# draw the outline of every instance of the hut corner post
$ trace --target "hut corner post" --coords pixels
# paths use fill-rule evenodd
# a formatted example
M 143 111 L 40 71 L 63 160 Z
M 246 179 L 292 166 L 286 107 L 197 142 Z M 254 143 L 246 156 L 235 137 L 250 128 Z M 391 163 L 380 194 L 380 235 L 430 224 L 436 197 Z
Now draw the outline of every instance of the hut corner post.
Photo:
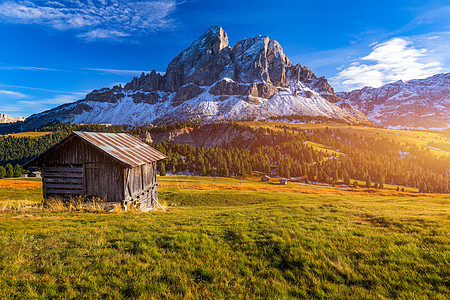
M 133 176 L 131 168 L 125 168 L 124 185 L 125 195 L 122 205 L 123 209 L 127 210 L 128 206 L 133 206 L 145 212 L 156 209 L 158 205 L 163 211 L 166 211 L 162 206 L 157 200 L 156 191 L 156 186 L 157 186 L 155 172 L 151 175 L 155 177 L 151 179 L 151 185 L 137 191 L 133 191 Z M 141 178 L 140 183 L 144 184 L 143 176 L 144 172 L 140 173 Z

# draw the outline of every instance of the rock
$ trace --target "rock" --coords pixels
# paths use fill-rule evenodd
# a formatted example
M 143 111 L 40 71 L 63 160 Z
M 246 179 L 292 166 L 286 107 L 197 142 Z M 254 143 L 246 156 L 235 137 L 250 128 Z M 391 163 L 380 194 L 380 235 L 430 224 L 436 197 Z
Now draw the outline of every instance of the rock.
M 223 79 L 219 81 L 215 84 L 215 85 L 211 87 L 209 93 L 213 95 L 237 95 L 241 94 L 241 90 L 242 86 L 238 83 L 227 79 Z
M 231 63 L 230 54 L 230 48 L 228 45 L 228 38 L 226 32 L 219 26 L 213 26 L 208 30 L 198 39 L 191 44 L 191 46 L 182 52 L 169 63 L 165 76 L 164 90 L 170 92 L 175 92 L 182 86 L 189 83 L 194 83 L 201 86 L 206 85 L 210 85 L 220 79 L 219 77 L 227 75 L 226 66 Z
M 91 111 L 92 109 L 92 107 L 84 103 L 78 103 L 71 111 L 72 114 L 80 114 L 86 111 Z
M 157 93 L 155 92 L 146 92 L 148 93 L 136 92 L 138 93 L 134 93 L 130 96 L 133 98 L 133 102 L 136 103 L 140 103 L 155 104 L 159 102 L 159 97 Z
M 178 91 L 174 98 L 173 106 L 177 106 L 184 102 L 193 98 L 197 96 L 203 92 L 203 88 L 202 90 L 197 84 L 192 83 L 181 87 Z
M 298 64 L 293 67 L 289 68 L 288 72 L 289 74 L 290 79 L 295 82 L 300 82 L 309 83 L 313 80 L 317 78 L 314 73 L 305 66 L 303 67 L 299 64 Z
M 330 86 L 327 80 L 324 76 L 323 76 L 313 81 L 311 85 L 312 88 L 321 94 L 324 94 L 335 95 L 334 89 Z
M 276 87 L 269 83 L 255 83 L 255 82 L 250 85 L 245 93 L 246 94 L 250 96 L 264 98 L 269 99 L 274 95 L 275 95 L 278 91 Z
M 98 90 L 94 90 L 90 93 L 86 95 L 86 101 L 105 102 L 112 103 L 116 103 L 125 96 L 123 92 L 117 92 L 111 89 L 107 88 L 105 88 Z
M 227 79 L 223 79 L 215 84 L 210 90 L 210 93 L 214 95 L 238 95 L 258 97 L 263 98 L 270 99 L 273 95 L 277 93 L 277 88 L 270 83 L 258 83 L 254 82 L 249 85 L 247 84 L 241 84 L 231 81 Z
M 146 92 L 151 91 L 157 91 L 161 89 L 163 84 L 163 78 L 160 74 L 155 71 L 157 70 L 153 70 L 150 74 L 145 75 L 147 74 L 142 73 L 140 77 L 134 77 L 131 82 L 126 84 L 124 88 L 125 88 L 125 90 L 137 91 L 142 89 L 142 90 Z
M 150 133 L 146 131 L 139 133 L 139 139 L 144 142 L 151 143 L 153 142 L 153 139 Z
M 305 91 L 305 97 L 310 98 L 312 98 L 313 94 L 313 92 L 311 91 Z

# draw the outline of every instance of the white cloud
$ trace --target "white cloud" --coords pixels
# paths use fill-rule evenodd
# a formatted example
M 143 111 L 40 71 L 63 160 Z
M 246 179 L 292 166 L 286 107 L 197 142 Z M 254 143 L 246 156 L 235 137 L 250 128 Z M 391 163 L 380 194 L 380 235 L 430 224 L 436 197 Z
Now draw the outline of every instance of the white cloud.
M 10 66 L 6 65 L 8 66 L 0 66 L 0 69 L 5 70 L 17 70 L 34 71 L 61 71 L 61 70 L 49 68 L 42 67 L 24 66 Z
M 0 97 L 6 97 L 4 96 L 11 98 L 25 98 L 28 97 L 24 94 L 19 92 L 7 90 L 0 90 Z
M 389 40 L 385 42 L 372 45 L 372 52 L 368 55 L 358 59 L 342 69 L 336 76 L 331 79 L 332 83 L 339 89 L 346 90 L 367 86 L 378 87 L 393 81 L 425 78 L 442 71 L 442 63 L 436 56 L 430 55 L 431 51 L 424 48 L 419 49 L 414 46 L 412 42 L 405 39 L 397 37 Z
M 56 97 L 39 101 L 45 104 L 52 104 L 59 105 L 72 102 L 79 100 L 84 97 L 80 97 L 79 95 L 75 95 L 71 94 L 72 95 L 57 95 Z
M 127 76 L 131 75 L 135 76 L 139 76 L 143 73 L 148 74 L 146 73 L 151 73 L 151 71 L 141 70 L 128 70 L 116 69 L 112 69 L 92 68 L 83 68 L 83 70 L 87 70 L 100 72 L 109 73 L 121 76 Z M 161 74 L 163 72 L 157 72 Z
M 168 17 L 176 9 L 176 2 L 172 0 L 135 1 L 119 0 L 63 0 L 58 2 L 42 0 L 29 0 L 27 1 L 7 1 L 0 4 L 0 19 L 13 23 L 46 25 L 58 30 L 72 30 L 77 31 L 77 37 L 90 41 L 109 39 L 117 40 L 135 34 L 142 34 L 169 27 L 173 25 L 173 21 Z
M 82 38 L 88 41 L 93 41 L 107 39 L 118 39 L 124 37 L 130 36 L 130 34 L 114 30 L 98 29 L 97 29 L 83 33 L 77 35 L 77 37 Z

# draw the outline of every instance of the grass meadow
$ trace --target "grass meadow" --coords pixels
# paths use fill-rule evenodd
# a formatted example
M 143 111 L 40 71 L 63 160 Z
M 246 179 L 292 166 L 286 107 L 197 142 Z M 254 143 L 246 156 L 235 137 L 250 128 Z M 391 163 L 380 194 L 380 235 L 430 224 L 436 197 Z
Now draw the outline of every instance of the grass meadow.
M 389 129 L 372 127 L 356 126 L 349 126 L 323 123 L 317 124 L 299 124 L 291 123 L 269 122 L 259 122 L 239 122 L 237 123 L 248 125 L 255 128 L 262 127 L 274 130 L 284 130 L 278 126 L 286 126 L 293 129 L 306 130 L 323 130 L 328 127 L 330 129 L 338 129 L 343 132 L 357 134 L 362 136 L 373 137 L 375 136 L 387 138 L 405 145 L 407 144 L 414 145 L 421 147 L 428 147 L 429 142 L 439 143 L 448 146 L 450 142 L 449 138 L 445 134 L 445 132 L 433 132 L 418 130 L 411 130 Z M 450 157 L 450 153 L 448 152 L 433 148 L 429 148 L 431 153 L 439 157 Z M 309 142 L 312 147 L 319 150 L 327 150 L 330 152 L 332 149 L 325 145 Z
M 10 136 L 18 138 L 26 137 L 35 138 L 40 137 L 51 134 L 53 132 L 35 132 L 29 131 L 31 132 L 23 132 L 11 134 L 5 135 L 3 135 L 3 137 L 8 136 Z M 1 134 L 0 137 L 2 136 Z
M 159 200 L 168 207 L 168 211 L 149 212 L 55 211 L 27 208 L 17 202 L 39 203 L 42 199 L 39 181 L 18 180 L 15 186 L 0 180 L 0 204 L 10 202 L 9 208 L 0 209 L 0 298 L 42 299 L 46 298 L 171 299 L 186 298 L 291 299 L 447 299 L 450 292 L 450 197 L 442 195 L 425 195 L 392 191 L 346 190 L 290 184 L 282 186 L 250 180 L 180 176 L 159 177 Z

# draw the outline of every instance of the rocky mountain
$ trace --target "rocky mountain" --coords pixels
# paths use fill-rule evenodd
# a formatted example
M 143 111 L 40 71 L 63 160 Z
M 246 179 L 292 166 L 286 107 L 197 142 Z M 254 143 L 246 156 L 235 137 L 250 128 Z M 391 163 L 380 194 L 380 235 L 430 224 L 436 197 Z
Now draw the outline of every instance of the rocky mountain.
M 364 88 L 344 93 L 338 93 L 338 96 L 366 114 L 369 119 L 376 124 L 384 126 L 419 128 L 450 128 L 450 73 L 438 74 L 425 79 L 417 79 L 404 82 L 400 81 L 388 84 L 378 88 L 364 87 Z
M 0 124 L 11 123 L 20 122 L 18 121 L 23 121 L 26 119 L 24 118 L 16 118 L 6 114 L 0 114 Z
M 241 40 L 230 48 L 227 33 L 219 26 L 213 26 L 170 62 L 163 76 L 154 70 L 149 74 L 143 74 L 125 85 L 91 91 L 86 98 L 77 102 L 63 105 L 51 110 L 32 116 L 26 120 L 25 127 L 34 127 L 58 121 L 77 123 L 95 123 L 139 125 L 168 123 L 186 120 L 194 120 L 207 122 L 259 119 L 296 114 L 301 115 L 330 117 L 344 119 L 352 123 L 369 123 L 367 118 L 348 103 L 340 99 L 324 77 L 318 77 L 305 66 L 295 65 L 287 58 L 278 42 L 262 35 Z

